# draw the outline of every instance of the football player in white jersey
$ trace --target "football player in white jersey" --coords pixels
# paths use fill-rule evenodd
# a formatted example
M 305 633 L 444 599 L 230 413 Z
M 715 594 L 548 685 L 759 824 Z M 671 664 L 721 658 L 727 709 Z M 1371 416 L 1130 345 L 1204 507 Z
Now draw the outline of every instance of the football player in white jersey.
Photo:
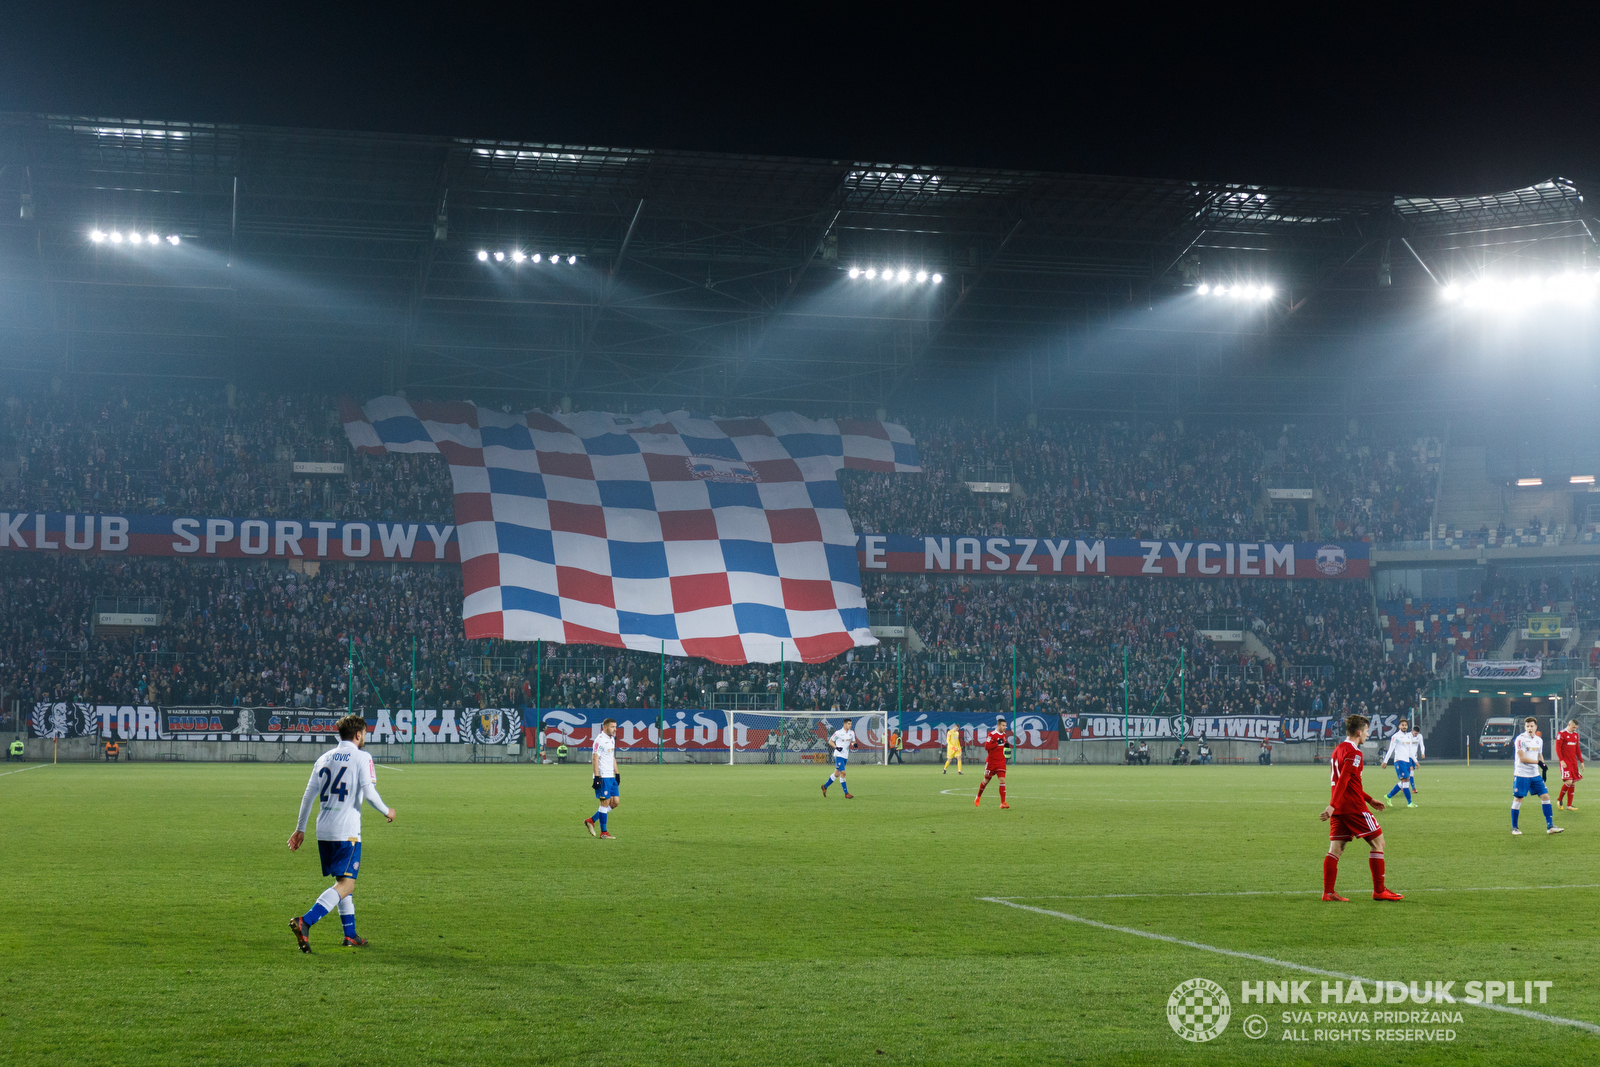
M 313 799 L 320 801 L 316 833 L 323 875 L 333 877 L 336 883 L 321 894 L 308 912 L 288 921 L 302 952 L 310 952 L 309 929 L 331 910 L 338 909 L 344 930 L 344 946 L 363 947 L 369 943 L 355 933 L 353 897 L 361 856 L 360 824 L 363 799 L 393 823 L 395 811 L 385 805 L 376 788 L 373 757 L 363 751 L 367 725 L 362 717 L 347 715 L 336 723 L 341 741 L 316 761 L 302 800 L 297 827 L 287 842 L 290 850 L 297 851 L 303 842 Z
M 845 719 L 840 729 L 830 735 L 829 741 L 833 748 L 834 772 L 821 787 L 823 795 L 827 795 L 828 787 L 836 781 L 840 784 L 847 799 L 853 799 L 846 781 L 846 771 L 850 752 L 856 745 L 856 735 L 852 728 L 852 720 Z
M 1400 720 L 1397 731 L 1392 736 L 1387 750 L 1380 763 L 1380 767 L 1393 761 L 1397 777 L 1397 784 L 1390 790 L 1385 799 L 1392 799 L 1397 793 L 1404 792 L 1407 807 L 1417 807 L 1412 797 L 1414 786 L 1414 769 L 1421 740 L 1409 730 L 1408 720 Z
M 1514 784 L 1511 808 L 1512 835 L 1522 835 L 1518 825 L 1519 814 L 1523 798 L 1532 795 L 1539 795 L 1547 825 L 1547 834 L 1562 833 L 1563 829 L 1554 826 L 1551 800 L 1541 773 L 1543 739 L 1537 734 L 1537 720 L 1532 716 L 1525 718 L 1525 732 L 1516 738 L 1513 749 L 1514 767 Z
M 603 721 L 599 732 L 592 738 L 592 768 L 594 793 L 599 806 L 597 811 L 584 822 L 591 835 L 608 840 L 613 839 L 607 828 L 608 814 L 619 805 L 620 777 L 617 770 L 615 756 L 615 744 L 616 720 L 608 718 Z

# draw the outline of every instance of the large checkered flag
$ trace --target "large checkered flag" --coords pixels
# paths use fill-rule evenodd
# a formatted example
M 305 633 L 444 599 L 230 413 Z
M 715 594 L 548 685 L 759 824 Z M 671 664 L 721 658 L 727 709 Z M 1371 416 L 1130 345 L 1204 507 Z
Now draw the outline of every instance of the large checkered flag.
M 857 566 L 856 541 L 836 477 L 841 468 L 886 472 L 920 472 L 915 446 L 905 428 L 873 420 L 810 420 L 790 412 L 749 419 L 710 419 L 681 412 L 622 416 L 601 412 L 508 414 L 467 403 L 416 403 L 385 396 L 360 407 L 345 401 L 341 410 L 351 444 L 365 452 L 440 452 L 451 465 L 462 561 L 466 637 L 596 644 L 706 658 L 726 665 L 794 659 L 820 663 L 856 646 L 873 645 Z

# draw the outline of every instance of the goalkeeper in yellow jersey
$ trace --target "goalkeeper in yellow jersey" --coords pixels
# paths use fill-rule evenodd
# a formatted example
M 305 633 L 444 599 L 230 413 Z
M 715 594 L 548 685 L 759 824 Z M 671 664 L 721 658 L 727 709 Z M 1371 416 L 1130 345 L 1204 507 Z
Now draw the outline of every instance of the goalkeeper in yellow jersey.
M 942 773 L 947 774 L 951 759 L 956 762 L 959 775 L 964 773 L 962 769 L 962 750 L 960 733 L 958 728 L 952 726 L 948 731 L 945 739 L 947 755 Z

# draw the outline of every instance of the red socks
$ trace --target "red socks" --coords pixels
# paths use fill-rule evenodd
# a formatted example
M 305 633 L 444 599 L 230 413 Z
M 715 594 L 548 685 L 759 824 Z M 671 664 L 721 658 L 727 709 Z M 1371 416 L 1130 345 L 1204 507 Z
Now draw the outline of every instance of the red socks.
M 1339 859 L 1330 853 L 1324 856 L 1323 870 L 1324 894 L 1333 893 L 1335 889 Z
M 999 787 L 999 793 L 1002 804 L 1006 803 L 1006 784 L 1002 781 Z
M 1384 854 L 1374 850 L 1369 857 L 1369 864 L 1373 881 L 1374 893 L 1384 891 L 1385 864 Z

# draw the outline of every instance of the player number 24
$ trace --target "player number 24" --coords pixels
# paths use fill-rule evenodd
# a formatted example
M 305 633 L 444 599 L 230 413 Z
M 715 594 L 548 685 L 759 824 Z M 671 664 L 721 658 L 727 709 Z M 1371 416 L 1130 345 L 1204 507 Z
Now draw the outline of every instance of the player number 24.
M 318 772 L 322 780 L 320 795 L 321 802 L 326 805 L 330 800 L 330 795 L 335 796 L 342 801 L 347 798 L 348 789 L 343 781 L 347 768 L 340 767 L 336 776 L 331 775 L 329 768 L 323 768 Z

